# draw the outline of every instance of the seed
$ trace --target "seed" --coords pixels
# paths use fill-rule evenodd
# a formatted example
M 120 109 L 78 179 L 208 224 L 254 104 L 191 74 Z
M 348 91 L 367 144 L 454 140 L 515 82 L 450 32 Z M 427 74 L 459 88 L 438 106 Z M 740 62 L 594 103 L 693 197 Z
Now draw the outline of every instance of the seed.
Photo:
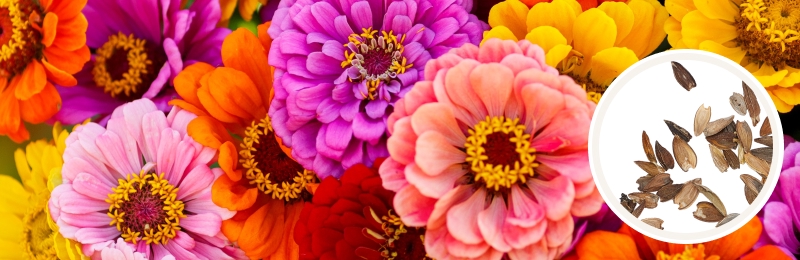
M 717 222 L 722 221 L 725 215 L 715 208 L 713 204 L 704 201 L 697 204 L 697 210 L 693 214 L 695 218 L 701 221 L 706 222 Z
M 679 63 L 674 61 L 671 62 L 671 63 L 674 76 L 679 84 L 685 89 L 689 91 L 696 86 L 696 81 L 686 68 Z
M 742 82 L 744 97 L 745 104 L 750 115 L 752 121 L 752 125 L 755 126 L 759 123 L 760 119 L 760 107 L 757 99 L 754 93 L 750 87 L 746 83 Z
M 671 121 L 667 120 L 663 120 L 667 125 L 669 129 L 673 134 L 678 136 L 686 142 L 688 142 L 691 140 L 692 136 L 687 130 L 681 127 L 675 123 Z
M 674 199 L 674 198 L 678 193 L 680 191 L 684 184 L 669 184 L 671 185 L 666 185 L 659 189 L 657 193 L 656 193 L 659 198 L 660 198 L 660 202 L 665 202 Z
M 642 142 L 645 153 L 649 161 L 655 164 L 657 160 L 653 150 L 652 144 L 651 146 L 650 142 L 649 137 L 645 131 L 643 131 L 642 134 Z
M 703 185 L 697 185 L 698 190 L 707 198 L 708 198 L 718 211 L 719 210 L 722 214 L 723 215 L 727 215 L 727 212 L 725 206 L 717 195 L 707 187 Z
M 649 225 L 662 230 L 664 229 L 662 226 L 662 225 L 664 221 L 658 218 L 646 218 L 641 221 Z
M 745 152 L 741 146 L 739 146 L 737 150 L 737 155 L 739 160 L 739 164 L 741 165 L 745 163 L 745 161 L 744 156 Z
M 755 139 L 754 141 L 757 143 L 765 145 L 771 147 L 773 146 L 773 140 L 772 136 L 768 136 L 770 135 L 766 136 L 763 136 Z
M 723 131 L 711 136 L 707 136 L 706 139 L 708 142 L 716 146 L 721 149 L 732 149 L 736 148 L 736 143 L 735 141 L 737 137 L 735 133 L 727 132 Z
M 641 177 L 637 180 L 637 184 L 639 184 L 638 190 L 645 192 L 652 192 L 660 190 L 663 186 L 668 185 L 673 183 L 670 174 L 664 173 L 660 173 L 656 175 L 649 175 Z
M 637 219 L 641 214 L 642 213 L 644 208 L 645 208 L 644 205 L 638 205 L 634 210 L 632 213 Z
M 682 139 L 675 135 L 673 139 L 673 151 L 676 162 L 681 169 L 686 172 L 691 168 L 695 168 L 697 164 L 697 157 L 695 153 L 689 144 Z
M 764 121 L 760 130 L 760 136 L 763 136 L 768 135 L 772 133 L 772 131 L 770 123 L 768 116 Z
M 724 217 L 716 226 L 717 227 L 718 227 L 725 224 L 729 222 L 739 215 L 738 213 L 731 213 Z
M 628 197 L 634 202 L 638 204 L 644 205 L 645 209 L 646 208 L 652 209 L 657 207 L 659 199 L 657 195 L 652 193 L 646 192 L 636 192 L 628 194 Z
M 703 184 L 701 183 L 701 179 L 698 178 L 693 180 L 686 182 L 678 193 L 673 200 L 674 204 L 678 204 L 680 210 L 684 209 L 688 207 L 693 204 L 699 194 L 699 189 L 698 191 L 697 185 Z
M 772 152 L 772 147 L 762 147 L 760 148 L 752 149 L 749 153 L 753 154 L 754 156 L 759 158 L 767 162 L 767 163 L 771 163 L 772 161 L 772 156 L 773 150 Z
M 735 170 L 740 168 L 740 163 L 737 156 L 732 150 L 726 150 L 723 150 L 723 152 L 725 159 L 727 163 L 731 168 Z
M 622 193 L 620 198 L 621 204 L 628 212 L 633 212 L 635 207 L 636 207 L 636 203 L 629 199 L 627 195 L 623 193 Z
M 695 116 L 694 123 L 694 136 L 698 136 L 705 130 L 708 123 L 710 119 L 711 113 L 711 106 L 705 107 L 703 103 L 698 109 Z
M 657 165 L 651 162 L 639 161 L 635 161 L 635 162 L 639 167 L 650 175 L 656 175 L 659 173 L 664 173 L 665 171 L 664 169 Z
M 726 160 L 722 150 L 711 144 L 709 144 L 709 146 L 711 153 L 712 158 L 715 165 L 721 173 L 722 172 L 726 172 L 728 167 L 729 166 L 727 161 Z
M 711 136 L 716 134 L 723 130 L 727 126 L 733 121 L 734 116 L 730 116 L 728 117 L 722 118 L 712 121 L 708 123 L 704 131 L 705 136 Z
M 757 157 L 751 153 L 746 153 L 745 155 L 745 159 L 746 163 L 751 169 L 755 171 L 763 177 L 765 178 L 769 173 L 770 165 L 764 160 Z
M 752 133 L 750 128 L 745 121 L 738 121 L 736 124 L 736 132 L 739 142 L 743 147 L 744 150 L 749 151 L 752 145 Z
M 758 195 L 762 189 L 763 185 L 759 180 L 752 176 L 748 174 L 740 174 L 740 178 L 744 183 L 744 188 L 746 199 L 750 205 Z
M 655 149 L 658 160 L 663 169 L 673 169 L 674 167 L 674 161 L 672 156 L 667 149 L 660 145 L 660 144 L 657 140 Z
M 744 100 L 744 97 L 740 94 L 735 92 L 730 96 L 729 100 L 731 105 L 736 112 L 740 115 L 745 115 L 747 111 Z

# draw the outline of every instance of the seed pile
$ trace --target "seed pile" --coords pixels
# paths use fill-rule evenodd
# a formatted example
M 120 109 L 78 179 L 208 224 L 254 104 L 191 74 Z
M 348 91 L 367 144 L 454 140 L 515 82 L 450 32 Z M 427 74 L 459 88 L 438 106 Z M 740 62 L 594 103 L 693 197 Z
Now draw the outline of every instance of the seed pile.
M 735 115 L 728 115 L 712 119 L 712 108 L 703 104 L 695 112 L 693 132 L 688 131 L 673 121 L 663 120 L 672 135 L 672 152 L 656 139 L 654 146 L 645 130 L 642 133 L 642 143 L 647 161 L 638 160 L 633 162 L 648 175 L 637 178 L 638 192 L 621 194 L 620 202 L 625 209 L 638 218 L 645 209 L 655 209 L 660 202 L 672 201 L 681 211 L 695 205 L 694 218 L 704 222 L 717 223 L 716 227 L 726 224 L 740 214 L 728 213 L 721 198 L 708 187 L 704 185 L 701 178 L 696 178 L 684 183 L 674 183 L 669 172 L 677 165 L 684 173 L 697 167 L 698 160 L 695 150 L 689 143 L 693 137 L 705 136 L 712 161 L 721 174 L 727 172 L 729 168 L 736 170 L 745 165 L 761 176 L 760 180 L 749 174 L 742 174 L 738 177 L 742 180 L 746 201 L 751 204 L 759 194 L 768 176 L 772 159 L 772 133 L 768 117 L 764 120 L 755 139 L 750 124 L 754 127 L 760 122 L 760 107 L 751 88 L 742 81 L 742 93 L 733 93 L 729 98 L 730 105 L 739 116 L 749 116 L 750 122 L 735 120 Z M 684 66 L 674 60 L 671 64 L 676 81 L 680 86 L 689 91 L 697 86 L 695 79 Z M 664 220 L 657 218 L 646 218 L 641 220 L 654 228 L 663 229 Z M 695 202 L 701 193 L 708 201 Z M 765 147 L 754 148 L 757 144 Z

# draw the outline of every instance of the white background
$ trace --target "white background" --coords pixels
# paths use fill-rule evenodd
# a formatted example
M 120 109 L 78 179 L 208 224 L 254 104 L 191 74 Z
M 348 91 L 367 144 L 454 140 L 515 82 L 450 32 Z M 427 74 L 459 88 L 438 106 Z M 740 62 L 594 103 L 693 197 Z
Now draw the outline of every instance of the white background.
M 751 129 L 754 139 L 758 137 L 760 129 L 767 116 L 765 110 L 770 109 L 763 103 L 771 100 L 759 100 L 761 108 L 760 122 L 753 128 L 749 113 L 744 116 L 737 114 L 730 105 L 729 98 L 733 92 L 744 94 L 742 88 L 742 79 L 729 71 L 706 62 L 689 60 L 677 60 L 692 74 L 697 83 L 697 87 L 688 92 L 678 84 L 674 77 L 670 62 L 657 64 L 631 78 L 614 97 L 606 113 L 601 116 L 603 121 L 595 131 L 600 131 L 599 152 L 602 170 L 607 182 L 617 199 L 608 203 L 619 204 L 619 194 L 637 192 L 638 184 L 634 181 L 647 174 L 637 166 L 634 161 L 648 161 L 642 146 L 641 135 L 644 129 L 647 133 L 654 148 L 656 140 L 673 155 L 672 142 L 673 136 L 663 120 L 672 121 L 689 131 L 693 136 L 689 143 L 697 155 L 697 167 L 686 172 L 682 171 L 676 162 L 674 168 L 667 171 L 674 183 L 684 183 L 695 178 L 702 178 L 702 183 L 716 193 L 721 199 L 728 213 L 742 213 L 749 205 L 744 196 L 744 185 L 739 176 L 743 174 L 749 174 L 760 180 L 762 178 L 745 164 L 737 170 L 729 169 L 722 174 L 714 165 L 709 148 L 709 144 L 704 135 L 694 136 L 694 116 L 701 103 L 711 107 L 711 121 L 728 116 L 734 115 L 734 121 L 745 121 Z M 659 217 L 664 220 L 664 230 L 681 233 L 693 233 L 713 229 L 717 223 L 701 222 L 693 217 L 697 202 L 710 201 L 701 193 L 695 202 L 688 208 L 681 210 L 672 201 L 662 202 L 654 209 L 645 209 L 638 219 Z M 765 146 L 754 142 L 751 149 Z M 755 91 L 762 86 L 751 86 Z M 772 123 L 779 118 L 771 118 Z M 761 196 L 770 196 L 762 192 Z

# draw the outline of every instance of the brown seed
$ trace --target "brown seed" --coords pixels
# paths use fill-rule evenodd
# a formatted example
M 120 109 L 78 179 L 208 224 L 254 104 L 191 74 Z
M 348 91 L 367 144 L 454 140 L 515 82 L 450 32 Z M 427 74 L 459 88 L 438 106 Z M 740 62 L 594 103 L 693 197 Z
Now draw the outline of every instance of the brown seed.
M 735 92 L 730 96 L 729 100 L 731 105 L 736 112 L 740 115 L 745 115 L 747 111 L 744 100 L 744 97 L 740 94 Z
M 739 215 L 738 213 L 731 213 L 724 217 L 716 226 L 717 227 L 718 227 L 725 224 L 729 222 Z
M 665 202 L 674 199 L 674 198 L 678 193 L 683 186 L 685 184 L 669 184 L 671 185 L 666 185 L 659 189 L 657 193 L 656 193 L 659 198 L 660 198 L 660 202 Z
M 732 149 L 736 148 L 736 143 L 735 141 L 736 137 L 736 133 L 726 132 L 723 131 L 714 135 L 706 137 L 707 141 L 721 149 Z
M 712 191 L 707 187 L 703 185 L 697 185 L 698 190 L 707 198 L 711 201 L 711 202 L 722 214 L 723 215 L 727 215 L 727 212 L 725 207 L 720 198 Z
M 628 197 L 634 202 L 638 204 L 644 205 L 645 208 L 647 208 L 651 209 L 657 207 L 659 199 L 657 195 L 652 193 L 646 192 L 636 192 L 628 194 Z
M 742 145 L 744 150 L 749 151 L 752 146 L 752 133 L 750 127 L 743 121 L 738 121 L 736 124 L 736 128 L 737 140 L 738 138 L 740 144 Z
M 740 178 L 744 183 L 744 188 L 746 199 L 750 205 L 758 195 L 762 189 L 763 185 L 759 180 L 752 176 L 748 174 L 740 174 Z
M 621 195 L 620 202 L 623 207 L 629 212 L 633 212 L 636 206 L 636 203 L 629 199 L 627 195 L 623 193 Z
M 645 192 L 651 192 L 658 191 L 663 186 L 672 184 L 673 182 L 671 178 L 670 174 L 664 173 L 660 173 L 653 176 L 649 175 L 641 177 L 636 181 L 639 185 L 639 190 Z
M 694 123 L 694 136 L 698 136 L 705 130 L 708 123 L 710 119 L 711 113 L 711 106 L 705 107 L 703 103 L 698 109 L 695 116 Z
M 696 82 L 692 75 L 690 74 L 688 70 L 679 63 L 674 61 L 671 62 L 671 63 L 674 76 L 679 84 L 685 89 L 689 91 L 696 86 Z
M 669 151 L 662 146 L 660 144 L 657 140 L 656 142 L 655 151 L 656 151 L 656 155 L 660 164 L 665 170 L 668 169 L 673 169 L 674 167 L 674 161 L 672 155 Z
M 737 150 L 737 154 L 739 161 L 740 165 L 744 164 L 745 163 L 744 156 L 745 152 L 741 146 L 739 146 Z
M 754 141 L 757 143 L 765 145 L 771 147 L 773 146 L 773 140 L 772 136 L 768 136 L 770 135 L 766 136 L 763 136 L 755 139 Z
M 754 93 L 750 87 L 746 83 L 742 82 L 743 91 L 745 104 L 750 115 L 752 121 L 752 125 L 755 126 L 759 123 L 760 119 L 760 107 L 757 99 Z
M 747 153 L 746 155 L 745 153 L 745 159 L 746 163 L 751 169 L 755 171 L 763 177 L 764 177 L 768 176 L 770 168 L 770 165 L 764 160 L 757 157 L 751 153 Z
M 658 218 L 646 218 L 641 221 L 649 225 L 662 230 L 664 229 L 662 226 L 662 225 L 664 221 Z
M 709 144 L 709 146 L 711 153 L 712 158 L 715 165 L 721 173 L 722 172 L 726 172 L 729 166 L 726 160 L 722 150 L 711 144 Z
M 664 121 L 667 125 L 669 129 L 673 134 L 678 136 L 686 142 L 688 142 L 691 140 L 692 136 L 687 130 L 681 127 L 673 122 L 668 120 L 664 120 Z
M 714 205 L 708 202 L 702 201 L 697 204 L 697 210 L 693 214 L 695 218 L 701 221 L 708 222 L 717 222 L 722 221 L 725 215 L 715 208 Z
M 650 175 L 656 175 L 659 173 L 664 173 L 665 171 L 664 169 L 654 163 L 650 162 L 640 161 L 635 161 L 636 165 L 640 166 L 639 167 Z
M 698 190 L 697 186 L 701 184 L 701 179 L 697 178 L 688 182 L 686 182 L 678 193 L 673 200 L 674 204 L 678 204 L 680 210 L 684 209 L 690 206 L 695 201 L 699 194 L 699 190 Z
M 705 136 L 711 136 L 716 134 L 720 132 L 726 128 L 733 120 L 734 116 L 733 115 L 728 117 L 722 118 L 709 122 L 706 127 L 704 131 Z
M 731 168 L 735 170 L 740 168 L 740 163 L 737 156 L 732 150 L 726 150 L 723 150 L 723 152 L 725 159 L 727 163 Z
M 772 147 L 763 147 L 759 148 L 753 149 L 748 152 L 759 158 L 767 162 L 767 163 L 771 163 L 772 161 L 772 156 L 773 150 L 772 152 Z
M 649 161 L 655 164 L 657 162 L 655 154 L 652 146 L 650 142 L 649 137 L 645 131 L 643 131 L 642 134 L 642 142 L 645 153 Z
M 764 121 L 760 130 L 760 136 L 770 135 L 772 132 L 772 131 L 770 123 L 768 116 Z
M 644 208 L 645 208 L 644 205 L 638 205 L 634 210 L 632 213 L 637 219 L 641 214 L 642 213 Z
M 697 157 L 695 153 L 689 144 L 682 139 L 675 135 L 673 141 L 673 151 L 676 162 L 681 169 L 686 172 L 691 168 L 695 168 L 697 164 Z

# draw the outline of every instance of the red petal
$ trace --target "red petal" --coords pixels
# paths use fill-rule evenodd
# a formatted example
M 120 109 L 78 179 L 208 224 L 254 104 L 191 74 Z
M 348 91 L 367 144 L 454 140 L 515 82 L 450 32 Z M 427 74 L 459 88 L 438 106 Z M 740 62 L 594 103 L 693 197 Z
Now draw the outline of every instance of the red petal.
M 329 177 L 324 179 L 316 190 L 312 200 L 313 203 L 317 205 L 332 205 L 339 197 L 337 191 L 340 186 L 340 182 L 333 177 Z
M 323 228 L 313 233 L 312 238 L 312 251 L 314 255 L 321 256 L 326 252 L 334 250 L 336 241 L 341 240 L 343 236 L 340 232 L 327 228 Z

